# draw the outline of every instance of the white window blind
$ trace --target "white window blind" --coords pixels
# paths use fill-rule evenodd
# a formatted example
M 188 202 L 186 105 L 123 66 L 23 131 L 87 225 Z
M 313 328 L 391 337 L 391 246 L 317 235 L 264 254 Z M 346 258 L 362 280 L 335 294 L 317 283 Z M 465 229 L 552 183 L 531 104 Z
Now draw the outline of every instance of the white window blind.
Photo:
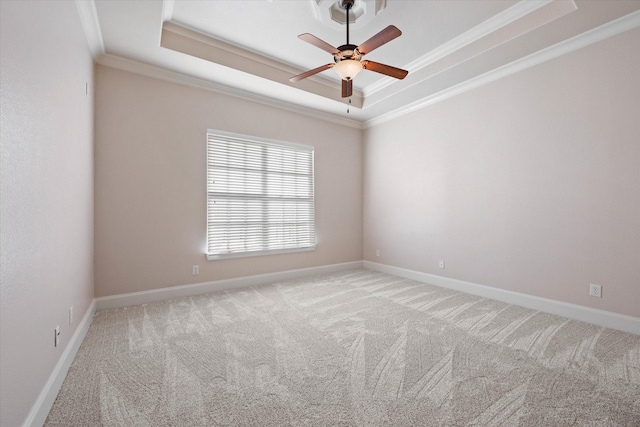
M 285 143 L 210 130 L 207 135 L 207 254 L 209 259 L 315 249 L 314 205 L 314 152 L 311 146 Z

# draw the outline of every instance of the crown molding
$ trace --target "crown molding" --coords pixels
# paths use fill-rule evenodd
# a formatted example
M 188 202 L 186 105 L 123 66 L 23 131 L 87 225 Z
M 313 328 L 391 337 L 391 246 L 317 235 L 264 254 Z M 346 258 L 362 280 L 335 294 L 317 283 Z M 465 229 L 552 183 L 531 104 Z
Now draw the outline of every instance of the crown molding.
M 105 54 L 105 48 L 97 12 L 94 0 L 76 0 L 75 3 L 79 12 L 80 18 L 88 43 L 91 54 L 94 60 L 98 60 L 101 56 Z
M 188 55 L 241 71 L 317 95 L 340 102 L 339 92 L 335 89 L 340 84 L 317 75 L 302 82 L 292 83 L 288 78 L 301 72 L 298 68 L 270 57 L 210 36 L 179 22 L 163 22 L 160 46 Z M 362 92 L 354 89 L 352 98 L 353 107 L 362 108 L 363 102 Z
M 441 101 L 550 60 L 610 37 L 640 26 L 640 11 L 633 12 L 610 22 L 522 58 L 477 76 L 399 108 L 379 114 L 368 120 L 347 117 L 310 107 L 301 106 L 292 101 L 275 100 L 268 96 L 255 94 L 239 88 L 235 88 L 153 65 L 114 55 L 106 52 L 96 8 L 95 0 L 75 0 L 79 15 L 92 57 L 96 63 L 167 81 L 199 88 L 229 95 L 353 128 L 362 129 L 374 126 L 424 108 Z M 459 37 L 413 62 L 410 67 L 424 67 L 436 60 L 464 47 L 475 40 L 549 4 L 549 0 L 522 1 L 493 18 L 478 26 Z M 173 0 L 164 0 L 167 4 L 162 11 L 170 16 Z M 365 97 L 372 94 L 370 86 L 364 90 Z M 561 0 L 575 4 L 574 0 Z
M 466 38 L 464 45 L 455 46 L 455 50 L 449 52 L 441 51 L 442 55 L 426 63 L 421 64 L 421 68 L 414 70 L 402 87 L 392 86 L 366 96 L 366 107 L 371 107 L 393 96 L 405 91 L 410 92 L 414 86 L 426 86 L 430 84 L 430 79 L 437 79 L 454 68 L 460 66 L 505 44 L 529 33 L 534 30 L 577 10 L 577 6 L 573 0 L 556 0 L 558 1 L 547 2 L 536 8 L 529 6 L 526 9 L 522 7 L 516 9 L 517 14 L 513 12 L 506 14 L 507 18 L 493 19 L 488 20 L 489 25 L 480 25 L 483 29 L 482 33 L 478 32 L 470 38 Z M 457 82 L 450 82 L 451 86 Z
M 260 95 L 207 80 L 191 76 L 161 67 L 110 54 L 104 54 L 96 61 L 98 64 L 169 82 L 193 87 L 227 95 L 278 108 L 351 128 L 362 129 L 363 121 L 347 118 L 324 112 L 314 109 Z
M 445 57 L 462 48 L 527 15 L 552 2 L 552 0 L 534 0 L 532 1 L 521 1 L 467 31 L 462 34 L 439 46 L 433 50 L 404 66 L 410 73 L 414 73 L 434 62 Z M 384 78 L 364 88 L 363 93 L 365 97 L 369 96 L 395 83 L 396 80 L 389 78 Z
M 363 128 L 369 128 L 429 106 L 441 101 L 479 87 L 510 75 L 527 69 L 619 34 L 631 30 L 640 26 L 640 11 L 636 11 L 622 17 L 546 48 L 515 61 L 470 79 L 412 103 L 364 122 Z

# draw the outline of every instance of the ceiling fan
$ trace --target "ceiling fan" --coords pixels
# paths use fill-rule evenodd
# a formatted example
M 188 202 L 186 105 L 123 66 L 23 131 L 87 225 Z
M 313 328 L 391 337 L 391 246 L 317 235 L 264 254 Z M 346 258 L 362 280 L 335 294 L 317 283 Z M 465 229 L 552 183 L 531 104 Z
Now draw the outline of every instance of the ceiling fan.
M 357 47 L 349 43 L 349 12 L 353 5 L 355 0 L 342 0 L 342 5 L 346 10 L 346 44 L 336 48 L 309 33 L 300 34 L 298 38 L 330 53 L 334 56 L 334 63 L 329 63 L 290 78 L 290 82 L 296 82 L 328 69 L 333 68 L 342 79 L 342 98 L 351 97 L 353 78 L 363 69 L 379 73 L 399 79 L 403 79 L 407 75 L 408 71 L 387 65 L 367 60 L 362 60 L 362 57 L 377 48 L 396 38 L 402 34 L 397 27 L 390 25 Z

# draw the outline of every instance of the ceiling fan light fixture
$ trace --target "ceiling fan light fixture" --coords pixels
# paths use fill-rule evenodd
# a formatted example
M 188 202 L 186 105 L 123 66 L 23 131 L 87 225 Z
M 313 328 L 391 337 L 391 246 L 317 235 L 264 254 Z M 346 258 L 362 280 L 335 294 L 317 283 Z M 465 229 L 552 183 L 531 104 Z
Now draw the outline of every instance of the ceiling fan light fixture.
M 336 63 L 333 68 L 341 78 L 343 80 L 351 80 L 364 68 L 361 62 L 356 60 L 350 59 L 345 59 Z
M 390 25 L 358 46 L 349 43 L 349 12 L 356 0 L 342 0 L 342 5 L 346 11 L 346 44 L 338 47 L 334 47 L 309 33 L 301 34 L 297 37 L 333 55 L 335 64 L 329 63 L 289 78 L 290 82 L 296 82 L 333 67 L 342 80 L 342 98 L 351 97 L 353 88 L 353 80 L 359 72 L 365 69 L 402 80 L 409 72 L 405 70 L 368 60 L 361 62 L 361 58 L 366 54 L 394 39 L 402 34 L 397 27 Z

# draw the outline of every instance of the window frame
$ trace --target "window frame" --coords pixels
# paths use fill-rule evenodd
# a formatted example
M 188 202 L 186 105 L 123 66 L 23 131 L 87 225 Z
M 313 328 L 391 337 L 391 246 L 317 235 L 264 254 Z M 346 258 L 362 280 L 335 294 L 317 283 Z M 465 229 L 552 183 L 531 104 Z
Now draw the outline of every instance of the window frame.
M 206 195 L 206 233 L 205 254 L 208 260 L 215 260 L 270 255 L 312 251 L 316 250 L 317 238 L 315 215 L 315 146 L 270 139 L 211 129 L 207 129 L 206 138 L 206 157 L 205 161 L 206 169 L 206 183 L 205 187 Z M 289 148 L 293 151 L 309 152 L 311 157 L 310 161 L 311 195 L 310 193 L 311 223 L 311 235 L 312 233 L 311 245 L 305 246 L 274 249 L 253 250 L 241 252 L 215 253 L 210 253 L 210 229 L 211 225 L 210 216 L 210 199 L 211 197 L 209 185 L 212 179 L 209 159 L 210 157 L 210 137 L 217 137 L 245 142 L 252 144 L 282 148 Z M 248 196 L 247 200 L 264 200 L 264 195 L 263 198 L 257 197 L 252 199 Z M 260 171 L 264 173 L 266 169 L 263 162 Z

